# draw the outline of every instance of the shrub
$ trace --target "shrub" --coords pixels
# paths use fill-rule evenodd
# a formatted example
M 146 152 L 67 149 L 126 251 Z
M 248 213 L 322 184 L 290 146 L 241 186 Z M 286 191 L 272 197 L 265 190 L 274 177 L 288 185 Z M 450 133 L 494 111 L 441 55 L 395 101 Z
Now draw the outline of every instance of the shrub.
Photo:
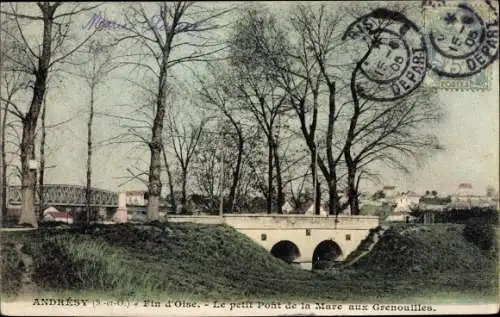
M 103 290 L 114 287 L 116 283 L 113 273 L 120 277 L 120 263 L 112 263 L 115 256 L 115 252 L 98 241 L 89 241 L 80 239 L 76 236 L 72 236 L 63 234 L 43 239 L 40 243 L 32 243 L 27 246 L 27 252 L 33 256 L 34 261 L 33 278 L 36 283 L 43 288 L 48 289 L 92 289 Z
M 496 240 L 494 227 L 490 224 L 485 223 L 483 222 L 472 219 L 469 220 L 464 228 L 463 233 L 466 239 L 474 244 L 482 250 L 488 252 L 496 250 Z
M 21 259 L 19 254 L 15 248 L 14 244 L 10 243 L 6 243 L 1 246 L 0 268 L 1 272 L 2 292 L 6 294 L 13 295 L 17 294 L 21 287 L 21 280 L 24 268 L 24 265 Z

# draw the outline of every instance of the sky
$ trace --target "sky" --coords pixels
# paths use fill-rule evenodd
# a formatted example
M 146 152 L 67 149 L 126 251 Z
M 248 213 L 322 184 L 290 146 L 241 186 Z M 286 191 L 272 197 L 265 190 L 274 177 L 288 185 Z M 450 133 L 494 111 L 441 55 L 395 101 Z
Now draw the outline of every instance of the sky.
M 381 166 L 381 183 L 362 183 L 362 190 L 372 192 L 384 185 L 394 185 L 401 191 L 411 190 L 421 193 L 427 190 L 436 190 L 442 194 L 453 194 L 460 182 L 472 183 L 475 193 L 483 194 L 487 186 L 491 185 L 498 189 L 499 181 L 499 99 L 498 88 L 499 84 L 498 61 L 495 61 L 484 73 L 476 76 L 486 76 L 490 89 L 481 91 L 438 89 L 438 98 L 445 112 L 445 118 L 436 131 L 444 150 L 425 161 L 422 165 L 413 167 L 411 174 L 404 174 Z M 47 164 L 52 167 L 46 170 L 46 183 L 73 184 L 83 185 L 85 181 L 86 131 L 86 110 L 89 93 L 82 81 L 74 77 L 65 75 L 56 88 L 50 89 L 47 98 L 49 124 L 71 119 L 70 123 L 51 129 L 48 134 L 49 152 Z M 133 149 L 128 145 L 114 145 L 96 148 L 93 167 L 94 171 L 93 183 L 95 187 L 117 191 L 145 188 L 140 182 L 132 182 L 122 185 L 127 175 L 126 169 L 137 164 L 147 164 L 149 157 L 148 153 Z M 112 75 L 104 86 L 100 87 L 96 96 L 98 111 L 127 115 L 131 109 L 122 105 L 137 103 L 137 94 L 122 78 L 130 74 L 123 71 Z M 117 133 L 120 124 L 119 119 L 98 116 L 95 123 L 95 133 L 96 141 L 105 140 Z M 99 10 L 119 22 L 121 3 L 109 3 Z M 270 5 L 270 10 L 279 13 L 295 5 L 282 2 Z M 185 81 L 190 81 L 186 69 L 179 69 L 176 74 Z M 87 13 L 79 17 L 78 25 L 82 26 L 86 24 L 91 15 Z M 84 36 L 88 30 L 76 30 L 77 36 Z M 30 26 L 35 38 L 37 33 L 36 27 Z M 432 85 L 427 80 L 423 85 Z M 183 90 L 190 86 L 184 83 Z M 227 17 L 225 21 L 230 21 L 232 17 Z M 463 80 L 478 79 L 471 77 Z M 137 162 L 138 157 L 143 163 Z

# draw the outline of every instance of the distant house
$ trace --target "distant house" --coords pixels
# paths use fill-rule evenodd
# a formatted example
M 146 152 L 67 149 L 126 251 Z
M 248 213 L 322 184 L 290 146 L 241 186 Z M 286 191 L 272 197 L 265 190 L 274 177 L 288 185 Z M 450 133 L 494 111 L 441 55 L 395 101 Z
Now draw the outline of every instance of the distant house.
M 450 206 L 455 209 L 470 209 L 475 207 L 482 208 L 488 208 L 495 207 L 497 204 L 495 200 L 485 196 L 475 195 L 465 196 L 451 195 L 451 202 Z
M 308 201 L 302 204 L 295 209 L 295 214 L 311 215 L 315 215 L 315 208 L 313 199 Z M 326 206 L 321 205 L 320 208 L 320 216 L 327 216 L 328 214 L 328 210 L 324 207 Z
M 43 211 L 43 217 L 44 221 L 64 222 L 69 224 L 73 224 L 73 219 L 72 215 L 68 212 L 61 212 L 57 210 L 57 209 L 53 207 L 50 207 Z
M 409 191 L 405 193 L 402 193 L 397 197 L 394 200 L 395 207 L 394 208 L 394 213 L 408 213 L 412 210 L 410 209 L 417 207 L 419 203 L 420 197 L 421 196 L 415 193 L 416 192 Z
M 289 201 L 287 201 L 283 204 L 282 208 L 282 212 L 285 214 L 289 214 L 294 213 L 295 209 L 295 207 L 293 203 Z
M 360 199 L 359 201 L 359 205 L 362 206 L 372 206 L 379 207 L 383 205 L 383 201 L 370 199 Z
M 126 205 L 129 206 L 129 205 L 134 206 L 146 206 L 147 202 L 145 198 L 145 194 L 148 192 L 145 190 L 131 190 L 133 191 L 128 191 L 125 193 L 126 197 Z
M 393 213 L 386 217 L 385 220 L 385 221 L 392 222 L 407 222 L 405 223 L 411 222 L 415 220 L 415 217 L 412 216 L 408 213 L 410 212 L 393 212 Z
M 473 195 L 473 189 L 472 184 L 468 183 L 462 183 L 458 185 L 458 186 L 456 195 L 459 196 L 464 197 L 468 197 Z
M 382 190 L 384 194 L 386 199 L 388 199 L 396 197 L 398 194 L 395 186 L 387 185 L 385 186 L 384 186 Z
M 484 195 L 480 195 L 474 194 L 472 185 L 469 183 L 462 183 L 458 185 L 456 194 L 451 195 L 451 207 L 457 209 L 470 209 L 474 207 L 485 208 L 496 207 L 497 203 L 492 197 L 488 197 Z
M 424 203 L 420 202 L 418 206 L 418 209 L 422 211 L 445 211 L 449 209 L 450 209 L 450 204 L 442 204 L 428 203 Z

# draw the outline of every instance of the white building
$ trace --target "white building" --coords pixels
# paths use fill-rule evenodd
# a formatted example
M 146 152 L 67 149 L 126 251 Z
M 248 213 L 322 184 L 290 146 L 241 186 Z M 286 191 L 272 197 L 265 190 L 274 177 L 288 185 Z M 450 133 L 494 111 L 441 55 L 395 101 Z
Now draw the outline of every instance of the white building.
M 287 201 L 283 204 L 282 208 L 282 212 L 285 214 L 290 214 L 294 213 L 295 208 L 292 205 L 289 201 Z
M 396 197 L 398 194 L 395 186 L 384 186 L 382 190 L 384 194 L 386 199 L 390 199 Z
M 55 208 L 54 207 L 50 207 L 43 211 L 43 217 L 44 221 L 64 222 L 65 223 L 71 224 L 73 223 L 73 219 L 72 215 L 68 212 L 61 212 Z
M 462 183 L 458 185 L 456 196 L 461 197 L 469 197 L 474 195 L 472 185 L 469 183 Z
M 297 214 L 301 214 L 310 216 L 314 216 L 315 214 L 315 209 L 314 202 L 312 201 L 308 201 L 297 208 L 295 209 L 295 213 Z M 318 216 L 326 216 L 328 215 L 328 211 L 321 203 L 320 208 L 320 215 Z
M 451 195 L 451 207 L 459 209 L 469 209 L 475 207 L 483 208 L 486 207 L 493 207 L 497 204 L 492 198 L 484 195 L 479 195 L 474 193 L 473 186 L 469 183 L 462 183 L 458 185 L 457 191 L 455 195 Z
M 145 190 L 135 190 L 131 191 L 128 191 L 124 194 L 126 194 L 126 203 L 127 205 L 138 206 L 146 206 L 147 202 L 144 196 L 146 192 Z
M 394 199 L 395 206 L 394 211 L 395 213 L 404 212 L 410 212 L 412 207 L 417 207 L 419 203 L 420 197 L 421 196 L 413 192 L 409 191 L 410 192 L 403 193 Z

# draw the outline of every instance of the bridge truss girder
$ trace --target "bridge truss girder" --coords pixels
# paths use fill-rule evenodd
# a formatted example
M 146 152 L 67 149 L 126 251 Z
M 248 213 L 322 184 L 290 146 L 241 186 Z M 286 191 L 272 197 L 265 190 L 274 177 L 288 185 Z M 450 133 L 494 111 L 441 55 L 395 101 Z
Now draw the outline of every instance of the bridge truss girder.
M 85 206 L 85 187 L 76 185 L 66 185 L 50 184 L 43 187 L 45 205 L 83 206 Z M 91 193 L 91 206 L 108 207 L 117 207 L 118 203 L 118 194 L 115 192 L 92 188 Z M 9 205 L 20 205 L 22 201 L 22 195 L 21 186 L 10 186 L 8 189 L 7 201 Z M 36 199 L 35 203 L 39 204 L 39 198 L 37 194 L 35 198 Z

